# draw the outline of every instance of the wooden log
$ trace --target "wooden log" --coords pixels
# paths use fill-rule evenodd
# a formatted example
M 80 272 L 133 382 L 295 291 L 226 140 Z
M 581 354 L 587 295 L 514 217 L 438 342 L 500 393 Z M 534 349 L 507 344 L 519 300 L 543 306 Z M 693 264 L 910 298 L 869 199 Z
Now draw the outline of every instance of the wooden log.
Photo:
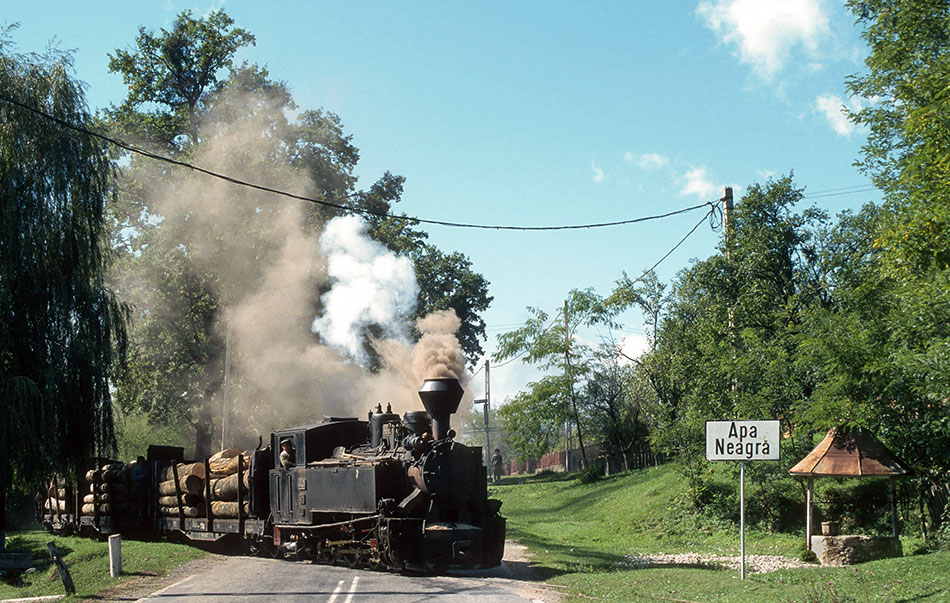
M 187 506 L 182 507 L 183 514 L 187 517 L 198 517 L 203 516 L 203 510 L 201 507 Z M 176 506 L 168 507 L 162 506 L 158 509 L 163 515 L 174 516 L 178 516 L 178 507 Z
M 183 494 L 188 493 L 200 496 L 203 489 L 203 480 L 196 475 L 190 475 L 179 478 L 179 486 Z M 160 482 L 159 489 L 160 496 L 172 496 L 176 495 L 176 489 L 174 480 Z
M 227 477 L 211 481 L 212 491 L 212 500 L 227 501 L 232 501 L 237 500 L 238 474 L 235 473 Z M 248 488 L 248 471 L 243 471 L 243 486 L 246 492 Z
M 66 499 L 66 489 L 62 487 L 57 489 L 56 487 L 50 486 L 47 491 L 47 497 L 50 498 Z
M 247 463 L 247 459 L 250 453 L 246 451 L 243 452 L 237 449 L 227 449 L 219 452 L 209 458 L 209 467 L 212 473 L 212 477 L 221 478 L 236 473 L 238 468 L 238 456 L 243 454 L 245 458 L 245 463 Z
M 90 492 L 111 493 L 127 495 L 128 491 L 128 485 L 122 482 L 104 482 L 97 484 L 90 484 L 89 489 Z
M 177 468 L 179 479 L 186 476 L 194 475 L 203 480 L 205 477 L 205 469 L 203 461 L 189 464 L 181 463 L 177 464 Z M 170 481 L 174 479 L 174 468 L 170 465 L 161 472 L 161 481 Z
M 182 503 L 187 506 L 196 506 L 200 504 L 202 500 L 201 496 L 189 493 L 182 493 Z M 159 497 L 159 505 L 166 507 L 176 507 L 178 504 L 177 496 L 173 495 Z
M 98 514 L 112 516 L 124 515 L 128 514 L 129 508 L 127 504 L 123 503 L 100 503 L 98 507 Z M 96 508 L 94 504 L 83 504 L 81 511 L 83 515 L 92 515 L 96 514 Z
M 44 501 L 44 509 L 54 512 L 66 513 L 70 513 L 72 505 L 69 500 L 55 499 L 49 499 L 49 498 Z
M 100 477 L 102 482 L 111 482 L 124 483 L 128 481 L 129 477 L 129 473 L 124 467 L 120 469 L 107 469 L 102 471 Z
M 108 493 L 102 493 L 98 495 L 98 502 L 103 503 L 110 503 L 117 502 L 115 495 Z M 92 504 L 96 502 L 96 498 L 94 494 L 88 494 L 83 497 L 83 503 L 88 504 Z M 124 497 L 122 500 L 124 501 Z
M 214 517 L 221 518 L 238 518 L 238 503 L 231 501 L 213 501 L 211 504 L 211 511 Z M 243 504 L 244 509 L 243 516 L 247 517 L 249 513 L 248 503 Z

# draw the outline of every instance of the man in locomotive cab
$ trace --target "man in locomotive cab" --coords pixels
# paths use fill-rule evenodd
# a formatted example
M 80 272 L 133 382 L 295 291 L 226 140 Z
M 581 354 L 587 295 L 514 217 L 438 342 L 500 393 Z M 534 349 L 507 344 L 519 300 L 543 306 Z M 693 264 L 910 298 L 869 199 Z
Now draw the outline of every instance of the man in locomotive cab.
M 284 438 L 281 442 L 281 451 L 279 457 L 280 463 L 282 468 L 288 469 L 295 466 L 295 453 L 292 442 L 290 438 Z

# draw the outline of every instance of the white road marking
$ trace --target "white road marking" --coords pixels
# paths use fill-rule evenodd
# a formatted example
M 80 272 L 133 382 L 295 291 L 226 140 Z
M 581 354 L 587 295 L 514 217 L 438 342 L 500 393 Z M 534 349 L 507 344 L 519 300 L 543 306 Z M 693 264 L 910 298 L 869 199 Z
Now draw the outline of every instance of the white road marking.
M 341 591 L 345 581 L 340 579 L 336 588 L 330 598 L 328 603 L 334 603 L 336 599 Z
M 354 595 L 356 591 L 359 580 L 359 576 L 355 576 L 353 580 L 352 584 L 347 597 L 344 603 L 351 603 Z

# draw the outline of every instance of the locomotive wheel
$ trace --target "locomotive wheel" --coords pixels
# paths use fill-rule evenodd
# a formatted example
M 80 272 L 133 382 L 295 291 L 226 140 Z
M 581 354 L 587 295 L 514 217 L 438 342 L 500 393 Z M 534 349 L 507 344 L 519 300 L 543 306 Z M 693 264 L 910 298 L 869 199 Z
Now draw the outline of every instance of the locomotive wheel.
M 347 566 L 353 569 L 358 569 L 361 565 L 361 559 L 359 553 L 352 553 L 346 555 L 344 559 Z

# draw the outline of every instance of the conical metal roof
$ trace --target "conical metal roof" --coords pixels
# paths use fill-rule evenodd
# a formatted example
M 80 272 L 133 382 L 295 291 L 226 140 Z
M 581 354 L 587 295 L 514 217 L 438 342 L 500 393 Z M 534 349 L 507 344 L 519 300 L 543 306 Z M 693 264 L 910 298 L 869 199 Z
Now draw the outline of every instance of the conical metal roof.
M 824 438 L 808 455 L 789 470 L 792 476 L 818 477 L 827 476 L 850 477 L 875 476 L 899 476 L 911 474 L 912 470 L 897 458 L 871 434 L 865 430 L 836 427 L 829 430 Z

